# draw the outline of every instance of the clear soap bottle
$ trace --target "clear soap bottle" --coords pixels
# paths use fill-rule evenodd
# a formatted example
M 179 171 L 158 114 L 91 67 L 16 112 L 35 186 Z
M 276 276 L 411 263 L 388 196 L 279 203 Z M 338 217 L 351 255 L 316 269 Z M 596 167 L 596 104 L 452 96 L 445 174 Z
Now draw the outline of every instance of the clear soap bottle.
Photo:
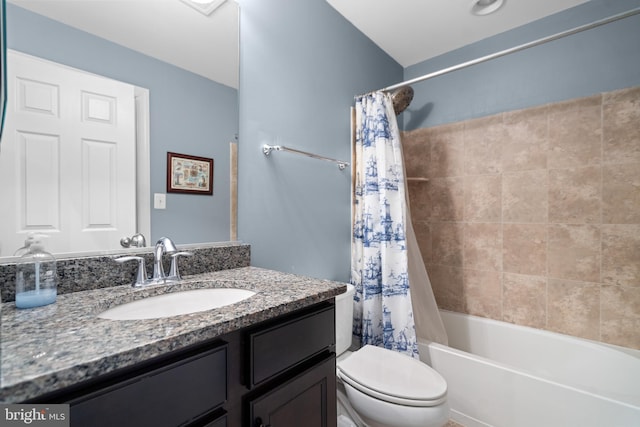
M 25 253 L 22 254 L 16 265 L 16 295 L 15 302 L 17 308 L 30 308 L 47 305 L 55 302 L 57 294 L 57 277 L 56 260 L 50 253 L 46 252 L 41 240 L 36 236 L 30 243 Z

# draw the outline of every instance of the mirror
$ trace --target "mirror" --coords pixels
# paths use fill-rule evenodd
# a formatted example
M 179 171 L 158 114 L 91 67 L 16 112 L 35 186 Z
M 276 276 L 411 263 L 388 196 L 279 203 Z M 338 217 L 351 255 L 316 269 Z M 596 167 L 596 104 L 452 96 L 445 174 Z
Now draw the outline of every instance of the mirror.
M 164 235 L 169 236 L 178 244 L 230 241 L 230 167 L 231 143 L 235 142 L 238 130 L 238 4 L 230 0 L 224 2 L 209 15 L 183 0 L 91 0 L 83 1 L 61 0 L 6 0 L 7 48 L 70 67 L 130 84 L 149 91 L 149 187 L 145 190 L 139 190 L 136 197 L 149 212 L 150 233 L 145 236 L 148 245 Z M 214 159 L 213 195 L 167 194 L 167 151 Z M 19 248 L 5 245 L 0 234 L 0 257 L 10 256 Z M 154 194 L 166 195 L 166 209 L 154 209 Z M 0 184 L 10 189 L 17 184 L 10 178 Z M 72 240 L 66 253 L 76 253 Z M 36 227 L 27 231 L 49 233 Z
M 0 142 L 1 144 L 1 139 L 4 121 L 6 105 L 6 57 L 5 34 L 5 0 L 0 1 Z

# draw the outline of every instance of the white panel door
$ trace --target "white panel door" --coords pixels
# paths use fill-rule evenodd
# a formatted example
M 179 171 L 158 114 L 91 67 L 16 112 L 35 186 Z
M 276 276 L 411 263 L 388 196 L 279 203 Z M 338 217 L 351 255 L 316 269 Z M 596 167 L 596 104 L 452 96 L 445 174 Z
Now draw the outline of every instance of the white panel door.
M 29 232 L 48 234 L 44 247 L 53 252 L 99 251 L 120 248 L 119 239 L 136 233 L 136 163 L 134 86 L 91 74 L 10 50 L 7 66 L 8 84 L 7 113 L 0 155 L 0 255 L 8 256 L 21 246 Z

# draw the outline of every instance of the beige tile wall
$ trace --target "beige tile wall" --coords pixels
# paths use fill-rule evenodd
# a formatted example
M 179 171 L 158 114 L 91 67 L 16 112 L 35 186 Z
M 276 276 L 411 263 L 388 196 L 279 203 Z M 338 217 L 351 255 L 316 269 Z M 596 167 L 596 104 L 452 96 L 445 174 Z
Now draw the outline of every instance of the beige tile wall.
M 438 304 L 443 308 L 640 349 L 640 86 L 575 100 L 403 133 L 407 176 L 429 178 L 428 182 L 410 181 L 409 188 L 413 221 Z

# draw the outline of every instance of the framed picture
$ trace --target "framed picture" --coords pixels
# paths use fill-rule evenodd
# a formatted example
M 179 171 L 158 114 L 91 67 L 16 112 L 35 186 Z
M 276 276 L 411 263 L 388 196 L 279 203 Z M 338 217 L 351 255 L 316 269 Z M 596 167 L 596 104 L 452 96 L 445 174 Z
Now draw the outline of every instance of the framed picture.
M 182 154 L 177 153 L 167 152 L 167 193 L 182 193 L 206 195 L 213 195 L 213 159 Z

